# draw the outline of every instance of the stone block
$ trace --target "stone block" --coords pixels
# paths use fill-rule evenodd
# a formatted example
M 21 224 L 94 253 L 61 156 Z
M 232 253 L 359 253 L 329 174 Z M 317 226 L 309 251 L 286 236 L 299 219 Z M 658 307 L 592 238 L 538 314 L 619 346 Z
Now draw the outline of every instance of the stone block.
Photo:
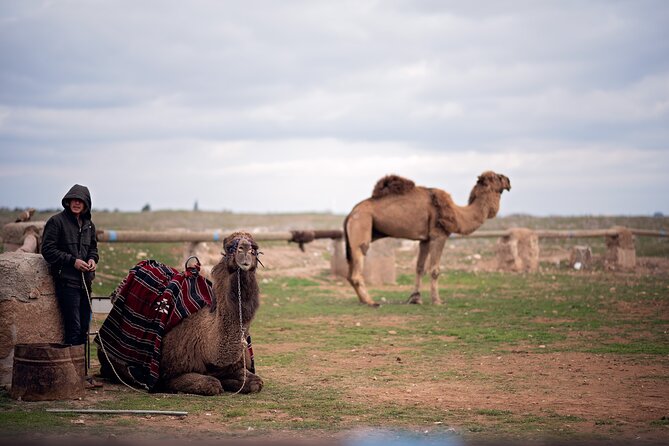
M 48 265 L 41 255 L 19 252 L 0 253 L 0 275 L 3 279 L 0 283 L 0 386 L 7 386 L 11 385 L 14 345 L 20 343 L 60 343 L 63 338 L 63 331 L 61 317 L 55 296 L 55 291 L 52 279 L 48 269 Z
M 608 267 L 616 269 L 633 269 L 636 265 L 635 237 L 629 229 L 620 227 L 615 227 L 618 233 L 614 235 L 606 236 L 606 241 L 607 251 L 605 261 Z
M 571 248 L 570 255 L 569 266 L 577 270 L 586 269 L 590 268 L 592 265 L 592 251 L 590 247 L 581 245 L 577 245 Z
M 534 231 L 523 228 L 514 228 L 509 230 L 509 235 L 500 238 L 496 246 L 497 260 L 497 268 L 502 271 L 529 272 L 534 272 L 538 270 L 539 260 L 539 245 L 538 236 Z
M 37 221 L 33 222 L 30 221 L 26 222 L 7 223 L 2 227 L 1 236 L 3 243 L 5 252 L 15 251 L 23 247 L 26 252 L 37 252 L 38 246 L 41 241 L 41 239 L 45 223 L 44 221 Z M 33 238 L 26 245 L 26 237 Z
M 385 238 L 372 242 L 367 252 L 363 270 L 363 276 L 367 285 L 396 284 L 396 265 L 395 250 L 400 242 L 396 239 L 390 238 Z M 333 255 L 331 261 L 331 270 L 334 275 L 346 279 L 348 275 L 348 262 L 346 261 L 345 246 L 343 239 L 333 239 Z

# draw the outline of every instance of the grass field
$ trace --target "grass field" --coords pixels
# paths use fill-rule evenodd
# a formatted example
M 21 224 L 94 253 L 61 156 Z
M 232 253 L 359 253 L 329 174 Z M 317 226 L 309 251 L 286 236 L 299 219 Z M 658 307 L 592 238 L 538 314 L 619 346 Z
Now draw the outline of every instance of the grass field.
M 83 400 L 33 403 L 13 401 L 4 392 L 0 396 L 0 439 L 39 435 L 164 439 L 212 440 L 234 438 L 340 440 L 345 433 L 369 427 L 403 433 L 417 439 L 462 438 L 467 444 L 502 439 L 513 442 L 664 443 L 669 442 L 669 274 L 664 268 L 612 273 L 597 266 L 587 271 L 574 271 L 562 263 L 544 261 L 540 272 L 532 274 L 501 273 L 478 268 L 472 253 L 489 259 L 496 241 L 479 239 L 451 241 L 442 260 L 445 270 L 440 283 L 445 306 L 405 306 L 413 281 L 412 250 L 398 252 L 398 284 L 371 287 L 372 298 L 385 304 L 375 310 L 359 305 L 349 284 L 329 274 L 327 243 L 315 243 L 302 254 L 297 247 L 275 242 L 261 247 L 270 259 L 273 250 L 291 258 L 291 263 L 316 265 L 299 275 L 271 265 L 258 272 L 263 302 L 252 327 L 257 370 L 266 382 L 260 394 L 206 397 L 138 392 L 108 383 L 101 391 L 89 391 Z M 340 227 L 342 217 L 328 214 L 298 215 L 241 215 L 218 213 L 98 213 L 95 217 L 99 229 L 164 229 L 175 227 L 202 229 L 266 228 L 275 230 Z M 101 244 L 101 264 L 94 294 L 102 295 L 110 291 L 139 259 L 150 257 L 180 267 L 184 247 L 171 244 Z M 638 228 L 667 229 L 666 218 L 621 217 L 541 218 L 516 216 L 491 220 L 489 230 L 510 227 L 588 229 L 621 225 Z M 45 408 L 187 410 L 186 417 L 46 413 Z M 637 238 L 637 256 L 669 259 L 668 239 Z M 565 253 L 571 240 L 541 244 L 542 253 Z M 603 251 L 603 241 L 590 239 L 595 254 Z

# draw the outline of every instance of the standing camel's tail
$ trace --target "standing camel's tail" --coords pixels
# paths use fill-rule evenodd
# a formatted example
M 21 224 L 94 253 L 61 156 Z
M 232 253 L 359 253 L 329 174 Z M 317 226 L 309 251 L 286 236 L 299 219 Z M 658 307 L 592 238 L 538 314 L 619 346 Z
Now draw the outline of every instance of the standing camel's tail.
M 351 250 L 349 242 L 349 239 L 347 231 L 348 222 L 350 214 L 345 218 L 343 228 L 343 233 L 345 245 L 346 258 L 348 263 L 350 264 L 351 256 Z

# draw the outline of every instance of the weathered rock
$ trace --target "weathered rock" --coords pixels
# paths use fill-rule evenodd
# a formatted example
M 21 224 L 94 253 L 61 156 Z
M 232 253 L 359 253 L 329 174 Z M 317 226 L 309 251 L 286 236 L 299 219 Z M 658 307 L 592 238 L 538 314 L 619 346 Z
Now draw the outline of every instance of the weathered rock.
M 499 238 L 497 245 L 497 268 L 502 271 L 533 272 L 538 270 L 539 260 L 539 245 L 538 236 L 534 231 L 523 228 L 514 228 L 509 230 L 509 235 Z
M 570 267 L 578 270 L 583 269 L 589 269 L 592 265 L 592 252 L 590 246 L 577 245 L 571 248 L 569 263 Z
M 616 235 L 606 236 L 606 241 L 607 251 L 605 261 L 610 268 L 633 269 L 636 265 L 635 239 L 633 234 L 629 229 L 621 227 L 615 227 L 618 232 Z
M 386 238 L 372 242 L 366 254 L 363 271 L 363 275 L 366 283 L 373 285 L 392 284 L 396 284 L 396 265 L 395 250 L 400 242 L 396 239 Z M 331 270 L 334 275 L 339 277 L 346 278 L 348 274 L 348 265 L 345 254 L 345 245 L 343 239 L 333 239 L 333 256 L 331 260 Z
M 46 262 L 41 255 L 18 252 L 0 253 L 0 309 L 0 386 L 7 386 L 11 384 L 14 345 L 20 343 L 57 343 L 63 340 L 63 331 L 60 313 L 55 296 L 54 285 Z
M 2 228 L 1 236 L 3 243 L 5 252 L 15 251 L 23 246 L 26 241 L 26 237 L 32 237 L 27 246 L 26 244 L 24 248 L 27 253 L 29 248 L 31 252 L 36 252 L 39 243 L 41 239 L 45 223 L 44 221 L 36 221 L 34 222 L 29 221 L 25 222 L 7 223 Z
M 346 258 L 345 247 L 345 243 L 343 238 L 339 239 L 332 239 L 332 250 L 333 254 L 331 260 L 331 272 L 334 276 L 339 277 L 346 279 L 348 272 L 348 264 Z

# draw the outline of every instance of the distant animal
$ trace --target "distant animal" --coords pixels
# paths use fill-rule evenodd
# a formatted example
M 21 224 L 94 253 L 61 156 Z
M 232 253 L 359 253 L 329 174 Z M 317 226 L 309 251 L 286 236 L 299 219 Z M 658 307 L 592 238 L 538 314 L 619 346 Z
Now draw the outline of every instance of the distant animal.
M 346 254 L 349 268 L 348 279 L 362 304 L 378 306 L 370 297 L 363 278 L 364 258 L 372 242 L 386 236 L 420 241 L 416 270 L 415 287 L 407 303 L 422 303 L 420 288 L 422 276 L 429 270 L 431 278 L 431 299 L 433 304 L 441 304 L 438 288 L 438 279 L 440 272 L 440 258 L 447 239 L 451 234 L 470 234 L 480 227 L 486 219 L 494 218 L 499 210 L 501 194 L 505 190 L 510 191 L 511 185 L 508 177 L 487 170 L 481 174 L 470 194 L 467 207 L 456 205 L 448 193 L 440 189 L 417 186 L 411 180 L 395 175 L 385 176 L 376 183 L 371 197 L 355 205 L 344 221 L 344 232 L 346 244 Z M 428 255 L 429 263 L 426 270 Z
M 226 391 L 246 393 L 259 392 L 263 386 L 263 380 L 249 369 L 251 364 L 248 350 L 245 344 L 251 323 L 259 306 L 259 289 L 256 278 L 256 271 L 258 263 L 258 246 L 250 233 L 236 232 L 225 238 L 223 243 L 224 251 L 222 259 L 212 270 L 211 275 L 214 298 L 213 308 L 205 307 L 185 318 L 162 337 L 162 352 L 159 379 L 156 389 L 169 391 L 203 395 L 216 395 Z M 106 358 L 98 349 L 102 373 L 108 376 L 112 371 Z M 118 363 L 110 356 L 114 369 L 124 371 L 123 364 Z
M 23 211 L 16 217 L 15 222 L 25 222 L 30 221 L 30 220 L 36 211 L 36 209 L 34 208 L 29 208 Z

